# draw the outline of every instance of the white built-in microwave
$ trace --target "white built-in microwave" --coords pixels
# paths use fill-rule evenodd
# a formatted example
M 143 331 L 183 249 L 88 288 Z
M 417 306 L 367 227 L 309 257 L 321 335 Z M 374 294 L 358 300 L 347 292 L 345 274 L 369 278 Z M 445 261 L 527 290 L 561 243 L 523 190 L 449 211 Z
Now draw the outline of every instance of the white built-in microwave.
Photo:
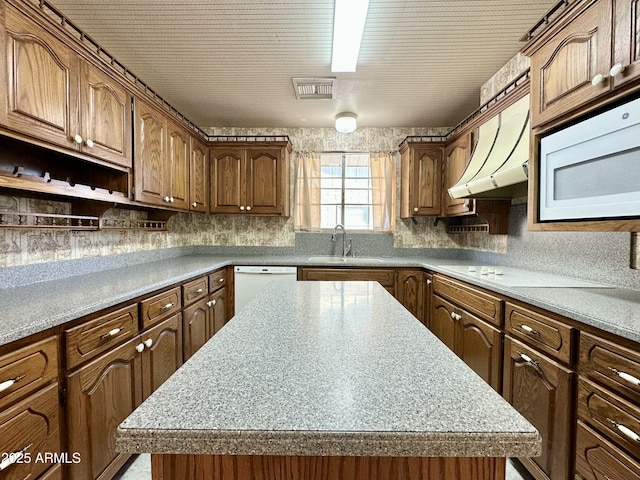
M 640 217 L 640 98 L 606 111 L 544 137 L 540 141 L 539 177 L 539 221 L 567 221 Z

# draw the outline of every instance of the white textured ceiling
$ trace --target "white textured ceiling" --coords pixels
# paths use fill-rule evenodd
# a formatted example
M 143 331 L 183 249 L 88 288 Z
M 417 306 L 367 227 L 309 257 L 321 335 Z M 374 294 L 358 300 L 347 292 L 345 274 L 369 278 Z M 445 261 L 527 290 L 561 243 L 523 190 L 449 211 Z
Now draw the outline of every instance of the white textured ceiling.
M 371 0 L 356 73 L 331 74 L 333 0 L 49 0 L 66 16 L 199 127 L 330 127 L 337 112 L 352 111 L 358 114 L 360 127 L 426 127 L 455 125 L 479 106 L 479 88 L 523 47 L 519 39 L 557 0 Z M 337 76 L 337 97 L 332 100 L 296 100 L 291 77 Z

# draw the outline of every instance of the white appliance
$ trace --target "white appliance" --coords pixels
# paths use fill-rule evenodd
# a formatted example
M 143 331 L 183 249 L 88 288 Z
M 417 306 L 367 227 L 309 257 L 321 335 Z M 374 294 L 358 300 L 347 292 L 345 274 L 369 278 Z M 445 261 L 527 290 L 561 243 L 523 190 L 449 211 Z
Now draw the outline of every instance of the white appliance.
M 259 293 L 265 286 L 274 281 L 281 280 L 286 278 L 295 280 L 297 277 L 297 267 L 268 266 L 236 266 L 234 269 L 234 287 L 235 293 L 234 297 L 235 309 L 236 314 Z
M 539 217 L 541 221 L 551 221 L 640 217 L 640 99 L 636 99 L 570 126 L 542 138 L 540 142 Z

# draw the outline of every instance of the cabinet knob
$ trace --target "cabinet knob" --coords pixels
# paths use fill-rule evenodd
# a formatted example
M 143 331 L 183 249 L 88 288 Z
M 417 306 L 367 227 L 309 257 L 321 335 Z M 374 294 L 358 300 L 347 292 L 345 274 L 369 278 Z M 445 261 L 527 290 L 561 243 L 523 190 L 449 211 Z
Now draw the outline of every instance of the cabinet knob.
M 153 339 L 146 339 L 148 340 L 144 341 L 144 345 L 148 348 L 150 348 L 153 344 Z
M 164 202 L 168 203 L 170 201 L 170 197 L 168 196 L 166 196 L 163 198 Z
M 92 148 L 94 147 L 94 143 L 93 140 L 89 139 L 88 138 L 85 142 L 85 143 L 88 148 Z
M 625 66 L 621 63 L 617 63 L 611 67 L 610 72 L 610 76 L 612 76 L 613 77 L 622 73 L 625 71 Z
M 213 302 L 212 301 L 208 301 L 207 304 L 208 307 L 212 307 L 213 306 Z
M 251 206 L 247 206 L 246 209 L 247 211 L 251 211 L 252 206 L 251 208 Z
M 168 197 L 170 198 L 170 203 L 174 203 L 174 197 L 172 196 Z
M 193 208 L 196 208 L 197 207 L 197 203 L 195 202 L 193 202 L 192 205 Z
M 431 285 L 432 284 L 432 280 L 428 279 L 426 279 L 426 283 L 427 285 Z
M 593 86 L 597 86 L 603 84 L 607 78 L 607 76 L 606 75 L 598 74 L 594 76 L 591 82 Z
M 138 353 L 142 353 L 144 351 L 145 347 L 146 346 L 142 343 L 141 343 L 136 346 L 136 350 Z
M 73 138 L 73 140 L 76 144 L 81 145 L 83 142 L 83 138 L 78 134 L 76 134 Z
M 246 210 L 245 209 L 245 206 L 242 206 L 242 205 L 238 208 L 242 211 Z
M 1 392 L 8 389 L 14 385 L 25 377 L 26 376 L 22 375 L 11 379 L 10 379 L 0 383 L 0 392 Z
M 416 214 L 419 210 L 419 209 L 418 207 L 414 207 L 413 210 Z
M 460 320 L 462 318 L 461 315 L 458 314 L 452 311 L 450 315 L 453 320 Z

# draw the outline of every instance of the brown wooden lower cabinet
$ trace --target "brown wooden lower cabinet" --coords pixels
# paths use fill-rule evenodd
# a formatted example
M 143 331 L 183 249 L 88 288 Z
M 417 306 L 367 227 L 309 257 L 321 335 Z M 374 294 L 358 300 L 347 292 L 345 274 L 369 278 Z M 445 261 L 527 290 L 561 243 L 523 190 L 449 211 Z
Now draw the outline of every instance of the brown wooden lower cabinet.
M 422 269 L 397 269 L 395 281 L 395 298 L 417 318 L 424 323 L 424 289 L 425 275 Z
M 506 458 L 464 457 L 408 457 L 286 456 L 206 455 L 152 455 L 152 480 L 174 480 L 178 479 L 205 480 L 289 479 L 342 480 L 495 480 L 505 478 Z
M 573 434 L 575 427 L 574 397 L 575 393 L 575 376 L 574 372 L 550 359 L 531 348 L 505 335 L 503 395 L 527 420 L 537 428 L 542 438 L 542 455 L 536 458 L 521 458 L 522 462 L 537 480 L 569 480 L 573 458 Z
M 623 480 L 640 479 L 640 463 L 618 449 L 613 443 L 590 428 L 579 420 L 577 424 L 576 445 L 575 480 Z
M 128 458 L 129 454 L 120 454 L 115 451 L 115 432 L 118 425 L 142 402 L 142 360 L 138 348 L 141 339 L 136 337 L 81 367 L 67 376 L 67 387 L 66 410 L 68 442 L 69 451 L 80 453 L 81 462 L 69 465 L 65 477 L 69 480 L 87 480 L 110 477 L 115 474 Z
M 501 392 L 502 378 L 502 334 L 500 330 L 435 294 L 432 300 L 433 313 L 430 322 L 430 330 L 481 377 L 497 391 Z
M 148 330 L 141 335 L 141 341 L 145 346 L 143 353 L 142 360 L 143 400 L 145 399 L 172 375 L 183 364 L 182 315 L 178 314 L 164 321 L 160 324 Z
M 203 346 L 210 337 L 210 308 L 208 304 L 209 300 L 205 298 L 185 309 L 183 313 L 183 355 L 184 361 L 188 360 L 197 350 Z
M 44 474 L 44 478 L 59 478 L 59 468 L 53 460 L 38 456 L 53 453 L 61 453 L 61 447 L 59 423 L 58 384 L 55 383 L 44 388 L 11 407 L 0 412 L 0 460 L 4 467 L 0 472 L 0 480 L 12 480 L 35 479 Z M 11 456 L 9 455 L 23 453 L 25 457 Z
M 395 274 L 393 268 L 340 268 L 318 267 L 303 267 L 298 270 L 298 281 L 377 281 L 390 293 L 395 296 Z
M 225 325 L 228 320 L 227 291 L 226 287 L 218 290 L 211 294 L 209 298 L 208 303 L 210 310 L 209 336 L 211 337 L 215 334 Z

